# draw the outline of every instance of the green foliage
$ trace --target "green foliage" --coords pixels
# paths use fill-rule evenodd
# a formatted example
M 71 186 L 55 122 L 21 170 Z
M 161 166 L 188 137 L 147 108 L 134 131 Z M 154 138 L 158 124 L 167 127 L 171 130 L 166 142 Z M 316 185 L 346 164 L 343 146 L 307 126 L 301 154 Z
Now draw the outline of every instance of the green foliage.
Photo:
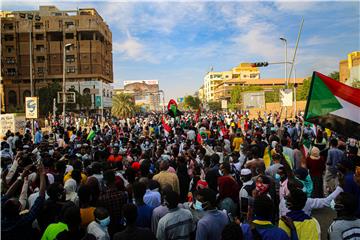
M 335 80 L 339 81 L 339 72 L 337 71 L 335 71 L 331 73 L 327 76 Z
M 220 111 L 221 109 L 221 104 L 220 102 L 212 101 L 210 102 L 208 102 L 208 106 L 211 111 Z
M 45 115 L 52 112 L 53 110 L 53 99 L 56 98 L 59 91 L 63 91 L 61 86 L 58 82 L 54 82 L 51 84 L 49 84 L 45 87 L 40 88 L 38 92 L 39 100 L 39 109 L 40 115 L 44 116 Z M 58 112 L 60 112 L 62 108 L 60 110 L 61 105 L 60 104 L 56 104 L 56 106 L 58 110 Z
M 198 97 L 194 97 L 190 95 L 189 96 L 185 96 L 184 100 L 184 104 L 183 106 L 185 109 L 189 108 L 194 109 L 192 110 L 198 109 L 198 108 L 200 104 L 201 103 L 199 98 Z
M 232 110 L 240 109 L 239 108 L 242 102 L 242 93 L 246 92 L 250 92 L 261 91 L 264 89 L 260 86 L 235 86 L 230 93 L 231 97 L 229 105 L 229 109 Z
M 277 102 L 280 100 L 280 89 L 285 88 L 282 86 L 273 86 L 272 91 L 266 91 L 265 94 L 265 101 L 266 103 Z M 289 87 L 291 87 L 290 84 Z
M 122 117 L 129 117 L 133 116 L 138 109 L 135 106 L 135 104 L 131 95 L 123 93 L 119 93 L 121 94 L 113 95 L 112 100 L 112 108 L 111 112 L 113 116 L 121 118 Z
M 308 78 L 304 80 L 303 85 L 297 88 L 297 93 L 296 97 L 297 101 L 307 100 L 307 98 L 309 93 L 311 82 L 311 77 L 308 77 Z

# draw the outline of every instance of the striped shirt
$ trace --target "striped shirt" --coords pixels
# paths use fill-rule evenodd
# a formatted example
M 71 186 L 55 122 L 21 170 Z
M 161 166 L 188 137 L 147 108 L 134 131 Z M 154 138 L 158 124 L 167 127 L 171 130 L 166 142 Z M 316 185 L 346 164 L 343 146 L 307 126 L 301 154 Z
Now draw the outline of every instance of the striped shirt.
M 157 232 L 156 236 L 158 240 L 173 239 L 173 240 L 178 239 L 190 239 L 191 233 L 195 230 L 195 226 L 192 215 L 190 211 L 186 209 L 177 208 L 170 210 L 165 216 L 161 218 L 158 225 Z

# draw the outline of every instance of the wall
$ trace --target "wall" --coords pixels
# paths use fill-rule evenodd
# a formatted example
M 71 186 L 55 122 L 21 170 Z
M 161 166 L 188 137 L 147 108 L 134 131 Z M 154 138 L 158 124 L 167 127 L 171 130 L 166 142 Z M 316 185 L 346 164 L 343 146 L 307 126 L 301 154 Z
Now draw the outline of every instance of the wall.
M 250 113 L 250 118 L 253 118 L 258 116 L 258 113 L 260 110 L 262 118 L 265 110 L 268 114 L 271 110 L 274 114 L 275 111 L 279 112 L 281 111 L 281 107 L 280 102 L 276 102 L 274 103 L 267 103 L 265 104 L 265 108 L 253 108 L 249 109 Z M 305 111 L 306 103 L 306 101 L 297 101 L 297 110 L 298 112 Z M 293 116 L 294 106 L 290 107 L 288 107 L 288 111 L 287 118 L 292 118 Z M 281 118 L 285 118 L 285 111 L 284 109 L 281 115 Z

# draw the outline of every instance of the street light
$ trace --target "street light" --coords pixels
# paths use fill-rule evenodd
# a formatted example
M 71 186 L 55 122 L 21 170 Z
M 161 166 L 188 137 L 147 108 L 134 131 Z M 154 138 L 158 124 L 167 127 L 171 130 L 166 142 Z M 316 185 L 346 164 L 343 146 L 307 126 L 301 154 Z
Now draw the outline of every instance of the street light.
M 67 43 L 69 44 L 65 44 L 63 50 L 63 91 L 62 93 L 63 97 L 62 102 L 63 100 L 63 126 L 65 131 L 66 125 L 65 108 L 66 104 L 65 102 L 66 100 L 65 92 L 66 94 L 65 85 L 65 79 L 66 69 L 65 65 L 66 61 L 65 62 L 66 54 L 66 48 L 67 48 L 73 45 L 72 43 Z
M 284 62 L 285 66 L 285 88 L 289 87 L 288 86 L 287 71 L 287 39 L 282 37 L 279 39 L 285 43 L 285 64 Z

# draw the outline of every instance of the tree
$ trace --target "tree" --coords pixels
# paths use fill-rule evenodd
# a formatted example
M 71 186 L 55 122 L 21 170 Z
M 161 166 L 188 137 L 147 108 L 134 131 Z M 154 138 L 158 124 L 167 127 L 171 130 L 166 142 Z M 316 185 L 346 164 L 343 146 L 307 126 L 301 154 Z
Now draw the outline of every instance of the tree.
M 219 102 L 214 101 L 210 101 L 209 103 L 208 101 L 208 106 L 211 111 L 220 111 L 221 109 L 221 103 Z
M 119 93 L 121 94 L 113 95 L 112 100 L 112 108 L 111 112 L 113 116 L 121 118 L 121 117 L 125 117 L 124 118 L 133 116 L 135 113 L 135 104 L 131 95 L 123 93 Z
M 194 109 L 198 109 L 200 103 L 200 99 L 198 97 L 194 97 L 190 95 L 189 96 L 185 96 L 184 101 L 184 108 L 187 109 L 185 108 L 190 108 L 194 110 Z
M 309 93 L 311 82 L 311 77 L 306 78 L 308 79 L 304 79 L 303 85 L 297 88 L 297 95 L 296 97 L 297 101 L 306 100 L 307 100 L 308 95 Z
M 258 86 L 235 86 L 230 93 L 231 97 L 230 99 L 229 108 L 234 110 L 238 108 L 241 105 L 242 101 L 242 93 L 247 92 L 258 91 L 262 91 L 263 89 L 262 87 Z
M 62 91 L 62 88 L 58 82 L 54 82 L 52 83 L 47 85 L 47 86 L 40 88 L 38 92 L 39 100 L 39 107 L 40 115 L 44 116 L 45 115 L 53 111 L 53 99 L 58 97 L 57 96 L 58 92 Z M 56 108 L 58 109 L 58 112 L 60 112 L 62 108 L 60 108 L 61 106 L 60 104 L 56 104 Z
M 334 71 L 327 76 L 337 81 L 339 81 L 339 72 L 338 71 Z

